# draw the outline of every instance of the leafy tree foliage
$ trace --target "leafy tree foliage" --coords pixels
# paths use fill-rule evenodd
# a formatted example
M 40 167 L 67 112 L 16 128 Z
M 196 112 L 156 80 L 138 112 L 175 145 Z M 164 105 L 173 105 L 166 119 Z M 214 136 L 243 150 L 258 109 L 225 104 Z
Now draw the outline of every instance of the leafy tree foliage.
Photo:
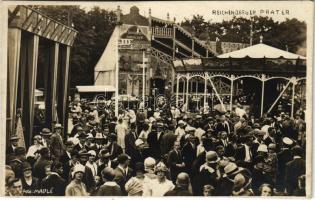
M 71 26 L 79 32 L 71 50 L 70 65 L 70 87 L 73 88 L 78 85 L 93 85 L 94 81 L 94 68 L 105 48 L 114 29 L 116 21 L 116 16 L 114 12 L 105 10 L 98 7 L 94 7 L 88 12 L 78 6 L 34 6 L 34 8 L 39 10 L 48 16 L 64 24 Z

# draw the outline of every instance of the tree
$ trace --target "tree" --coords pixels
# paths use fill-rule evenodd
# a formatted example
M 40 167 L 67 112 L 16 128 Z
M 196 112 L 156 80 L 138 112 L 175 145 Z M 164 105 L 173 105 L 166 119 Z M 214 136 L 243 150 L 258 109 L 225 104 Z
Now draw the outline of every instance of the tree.
M 103 52 L 115 27 L 116 19 L 115 13 L 112 11 L 107 11 L 98 7 L 93 8 L 87 12 L 78 6 L 34 6 L 33 8 L 38 10 L 50 17 L 64 24 L 71 26 L 79 32 L 75 40 L 71 50 L 70 65 L 70 87 L 73 88 L 78 85 L 94 85 L 94 68 L 96 64 Z

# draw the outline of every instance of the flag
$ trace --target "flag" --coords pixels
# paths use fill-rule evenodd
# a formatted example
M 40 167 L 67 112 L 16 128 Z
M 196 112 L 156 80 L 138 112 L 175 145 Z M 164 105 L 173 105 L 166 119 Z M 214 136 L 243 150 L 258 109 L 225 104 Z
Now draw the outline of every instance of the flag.
M 22 123 L 21 118 L 22 117 L 18 117 L 17 121 L 16 134 L 19 138 L 18 145 L 19 147 L 23 147 L 26 148 L 24 136 Z

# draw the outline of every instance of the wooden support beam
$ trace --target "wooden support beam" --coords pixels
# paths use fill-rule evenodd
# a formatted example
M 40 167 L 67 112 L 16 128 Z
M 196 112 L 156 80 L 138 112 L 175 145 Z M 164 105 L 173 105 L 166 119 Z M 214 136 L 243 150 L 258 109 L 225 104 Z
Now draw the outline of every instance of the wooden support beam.
M 56 121 L 57 119 L 57 112 L 56 108 L 57 102 L 57 82 L 59 78 L 58 75 L 58 67 L 59 47 L 59 43 L 53 43 L 53 44 L 50 51 L 50 58 L 51 64 L 50 62 L 51 70 L 51 94 L 52 92 L 51 99 L 51 117 L 52 121 Z
M 8 82 L 7 89 L 7 120 L 8 118 L 7 125 L 7 138 L 10 138 L 10 133 L 11 135 L 15 128 L 16 112 L 17 97 L 18 83 L 18 76 L 20 64 L 20 54 L 21 34 L 21 30 L 20 30 L 16 28 L 9 28 L 8 31 L 8 79 L 7 84 Z
M 33 132 L 34 114 L 34 109 L 35 91 L 36 87 L 37 69 L 38 54 L 39 38 L 37 35 L 30 35 L 25 38 L 26 40 L 27 46 L 26 50 L 28 55 L 26 65 L 26 72 L 27 80 L 26 78 L 25 97 L 23 115 L 25 131 L 28 135 L 26 137 L 27 139 L 25 140 L 28 145 L 32 143 Z
M 62 56 L 61 65 L 64 70 L 63 76 L 64 74 L 63 81 L 64 79 L 63 86 L 63 96 L 62 113 L 62 117 L 60 120 L 64 127 L 64 135 L 65 137 L 67 133 L 68 117 L 67 112 L 68 102 L 69 84 L 69 78 L 70 60 L 70 46 L 65 46 L 65 50 L 62 52 Z

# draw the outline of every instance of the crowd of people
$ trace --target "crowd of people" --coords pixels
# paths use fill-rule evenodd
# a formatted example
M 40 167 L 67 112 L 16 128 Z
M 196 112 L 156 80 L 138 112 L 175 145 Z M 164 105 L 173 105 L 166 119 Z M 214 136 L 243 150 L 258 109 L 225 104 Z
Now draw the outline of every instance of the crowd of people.
M 144 108 L 120 110 L 117 117 L 111 109 L 101 109 L 96 106 L 89 106 L 88 102 L 74 101 L 70 103 L 69 122 L 67 129 L 57 122 L 51 130 L 47 127 L 43 127 L 39 133 L 34 133 L 33 144 L 27 148 L 18 145 L 19 136 L 12 135 L 6 151 L 6 195 L 13 196 L 134 196 L 287 196 L 305 196 L 305 117 L 303 113 L 297 113 L 292 119 L 285 111 L 276 116 L 265 116 L 258 119 L 243 110 L 242 105 L 237 105 L 230 111 L 221 112 L 217 111 L 212 111 L 207 108 L 201 109 L 199 113 L 192 113 L 184 112 L 173 106 L 165 106 L 161 109 Z

